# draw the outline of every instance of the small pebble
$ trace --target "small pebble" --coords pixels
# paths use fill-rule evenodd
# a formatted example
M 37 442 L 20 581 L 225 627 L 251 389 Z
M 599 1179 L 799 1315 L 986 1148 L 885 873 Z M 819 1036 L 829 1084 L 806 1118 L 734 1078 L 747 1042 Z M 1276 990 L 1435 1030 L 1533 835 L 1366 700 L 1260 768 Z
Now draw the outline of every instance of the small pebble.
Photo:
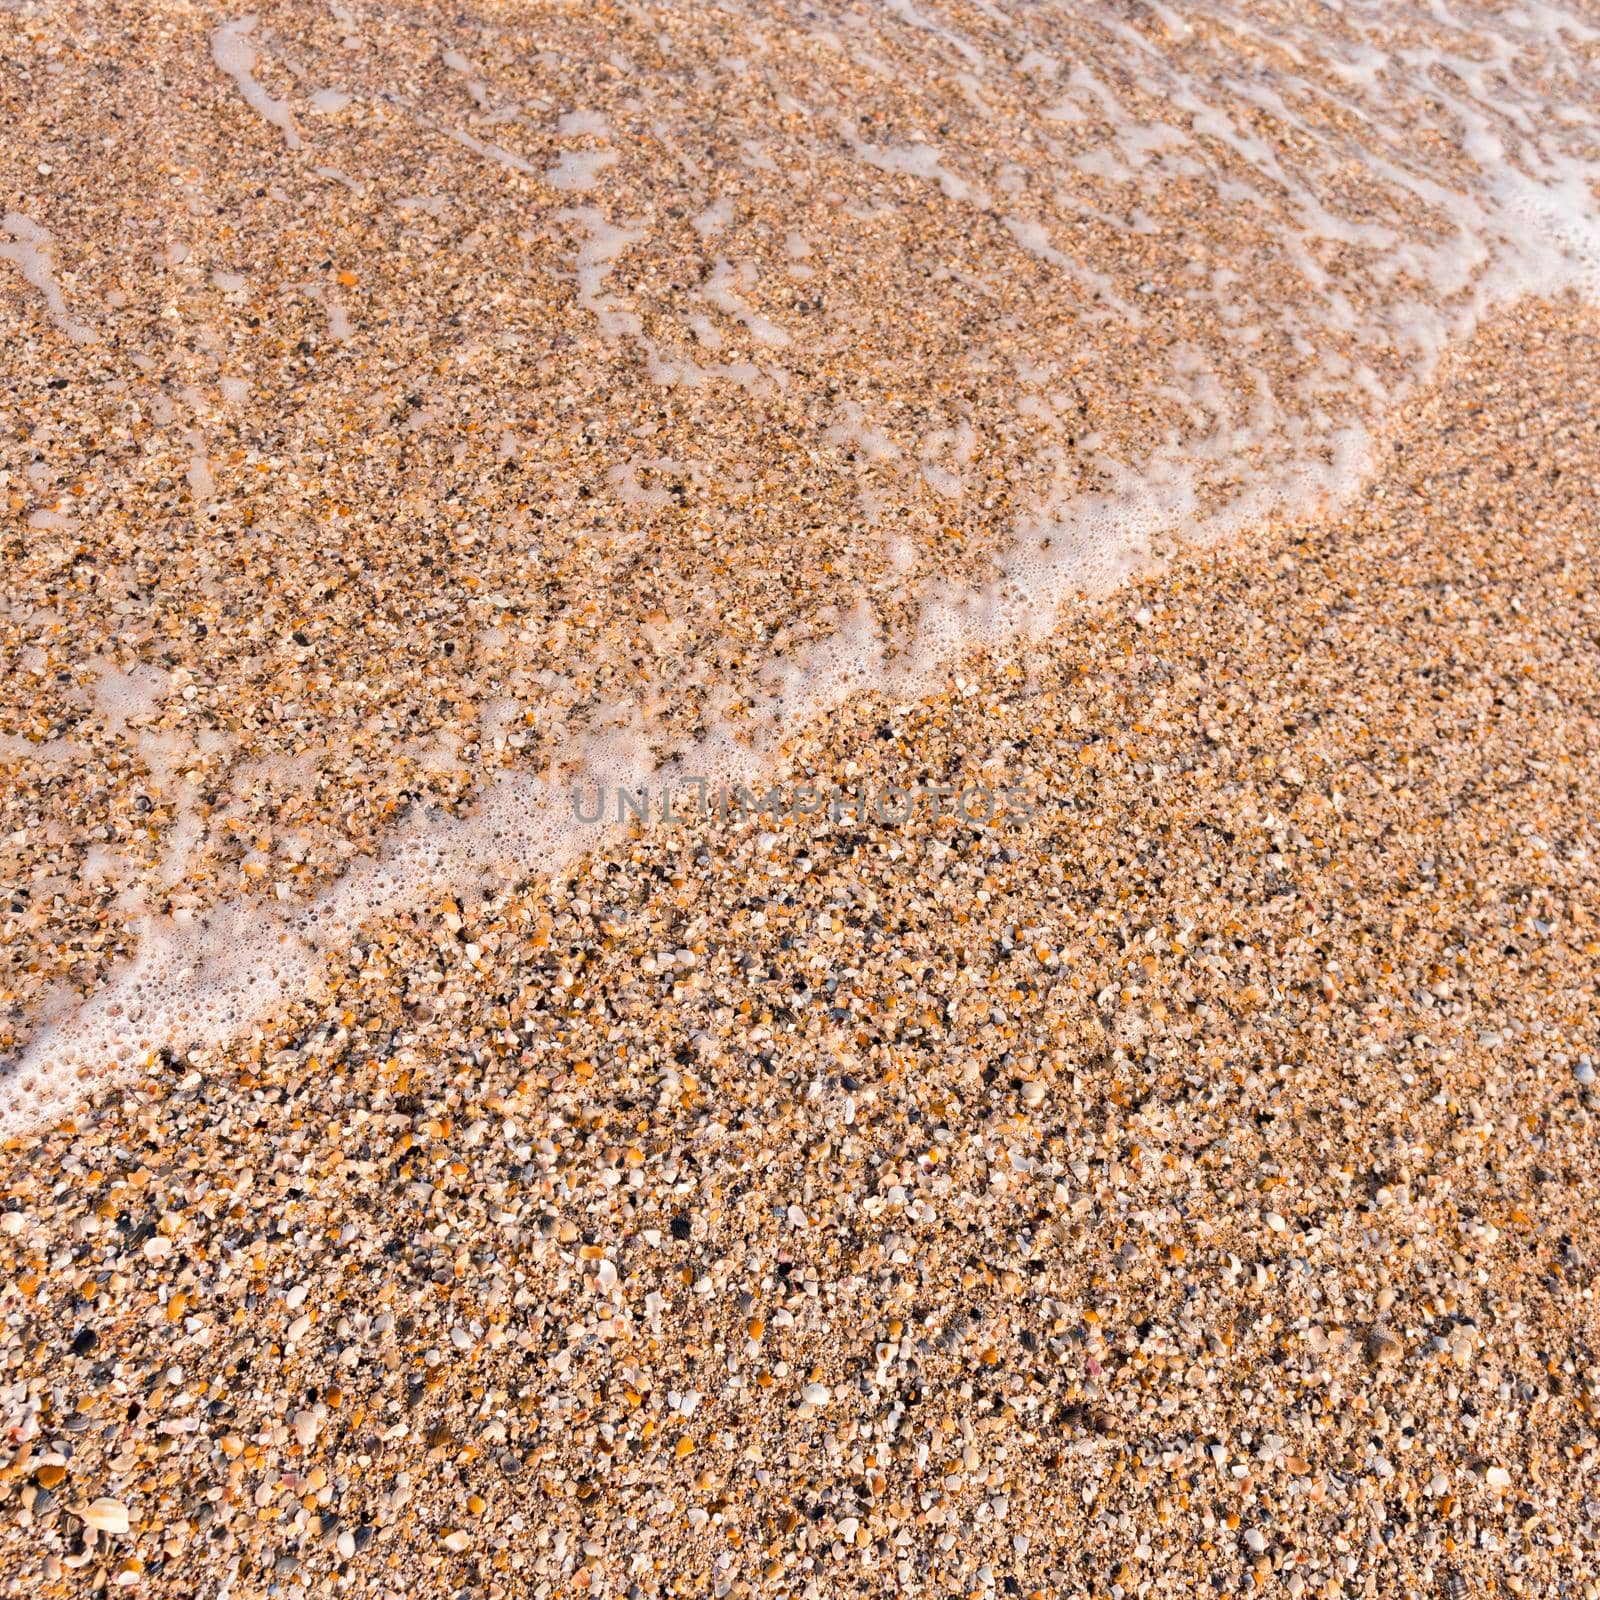
M 1375 1366 L 1388 1366 L 1399 1362 L 1404 1352 L 1403 1342 L 1392 1330 L 1385 1327 L 1374 1327 L 1367 1336 L 1365 1350 L 1368 1361 Z

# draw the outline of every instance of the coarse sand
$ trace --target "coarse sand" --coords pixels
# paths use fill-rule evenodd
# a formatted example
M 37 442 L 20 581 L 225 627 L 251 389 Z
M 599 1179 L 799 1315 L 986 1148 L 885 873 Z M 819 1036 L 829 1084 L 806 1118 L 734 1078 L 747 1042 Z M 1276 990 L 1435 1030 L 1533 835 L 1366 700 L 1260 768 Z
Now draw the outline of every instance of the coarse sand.
M 1294 522 L 1070 612 L 1039 646 L 968 661 L 913 703 L 863 696 L 792 740 L 778 785 L 1008 789 L 1029 795 L 1030 816 L 717 818 L 635 828 L 561 876 L 383 921 L 330 963 L 329 992 L 233 1047 L 167 1060 L 55 1127 L 8 1143 L 0 1176 L 0 1565 L 7 1593 L 494 1595 L 1594 1595 L 1597 1591 L 1597 987 L 1600 971 L 1597 322 L 1576 304 L 1526 303 L 1492 321 L 1382 438 L 1383 468 L 1344 516 Z

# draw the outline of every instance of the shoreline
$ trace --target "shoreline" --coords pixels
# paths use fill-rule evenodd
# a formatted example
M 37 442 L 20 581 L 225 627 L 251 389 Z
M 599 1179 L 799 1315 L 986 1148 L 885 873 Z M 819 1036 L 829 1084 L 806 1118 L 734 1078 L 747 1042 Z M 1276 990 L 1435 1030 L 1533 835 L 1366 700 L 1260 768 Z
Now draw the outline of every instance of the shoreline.
M 0 1051 L 47 1065 L 35 1026 L 142 952 L 170 987 L 149 1044 L 177 1049 L 270 1011 L 272 979 L 297 992 L 320 962 L 320 918 L 349 934 L 363 884 L 390 910 L 406 896 L 367 862 L 390 849 L 425 878 L 438 852 L 498 851 L 523 868 L 579 846 L 526 777 L 593 751 L 625 773 L 644 760 L 705 760 L 707 733 L 768 718 L 752 751 L 720 747 L 736 775 L 764 762 L 768 738 L 881 673 L 880 629 L 912 666 L 884 691 L 902 698 L 984 630 L 1026 632 L 1073 588 L 1123 576 L 1183 520 L 1264 513 L 1297 473 L 1332 486 L 1445 344 L 1497 295 L 1593 274 L 1588 95 L 1600 33 L 1561 11 L 1256 19 L 1249 4 L 1188 19 L 1115 7 L 942 18 L 898 6 L 864 32 L 824 7 L 728 22 L 717 14 L 482 7 L 449 20 L 288 4 L 243 18 L 201 9 L 83 29 L 46 9 L 0 13 L 23 70 L 0 93 L 19 135 L 0 157 L 16 205 L 0 221 L 0 296 L 25 358 L 12 411 L 0 645 L 15 670 L 0 720 L 0 879 Z M 250 964 L 249 993 L 184 999 L 185 966 Z M 130 994 L 105 992 L 83 1058 L 122 1049 Z M 397 836 L 399 818 L 458 815 L 477 791 L 493 814 L 481 840 L 452 820 Z M 226 938 L 170 936 L 220 907 Z M 129 93 L 105 82 L 105 59 L 124 59 Z M 975 593 L 966 616 L 922 602 Z M 1475 88 L 1441 94 L 1440 70 Z

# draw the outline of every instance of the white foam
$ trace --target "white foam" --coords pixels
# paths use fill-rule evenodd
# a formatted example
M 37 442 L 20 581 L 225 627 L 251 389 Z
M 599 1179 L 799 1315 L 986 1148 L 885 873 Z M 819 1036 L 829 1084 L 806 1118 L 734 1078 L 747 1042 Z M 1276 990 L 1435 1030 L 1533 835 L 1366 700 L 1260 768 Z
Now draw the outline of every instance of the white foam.
M 791 336 L 784 327 L 754 310 L 735 289 L 747 290 L 755 288 L 756 274 L 749 262 L 736 267 L 720 257 L 700 291 L 708 301 L 736 321 L 745 326 L 757 343 L 773 347 L 783 347 L 789 345 Z
M 665 506 L 671 504 L 673 498 L 669 490 L 663 487 L 645 488 L 640 485 L 637 476 L 639 470 L 648 464 L 633 460 L 608 469 L 608 479 L 615 495 L 622 503 L 633 506 Z
M 481 140 L 463 130 L 427 122 L 423 118 L 425 126 L 434 127 L 454 142 L 485 159 L 519 173 L 536 177 L 542 176 L 541 171 L 520 154 L 493 142 Z
M 603 114 L 586 110 L 575 110 L 564 114 L 558 119 L 557 132 L 562 137 L 591 136 L 601 138 L 609 138 L 609 126 Z
M 605 839 L 616 820 L 578 821 L 568 784 L 520 774 L 496 776 L 473 812 L 461 819 L 415 815 L 399 828 L 378 860 L 350 871 L 316 899 L 294 908 L 236 904 L 189 923 L 149 920 L 136 959 L 73 1013 L 41 1029 L 2 1086 L 0 1138 L 64 1114 L 94 1084 L 146 1067 L 160 1051 L 224 1042 L 263 1024 L 280 1011 L 283 995 L 317 996 L 324 952 L 351 939 L 363 923 L 428 904 L 449 887 L 553 872 Z M 1063 601 L 1076 593 L 1104 594 L 1137 568 L 1157 533 L 1169 532 L 1193 510 L 1193 489 L 1176 467 L 1163 489 L 1136 484 L 1119 496 L 1045 504 L 1024 524 L 998 581 L 974 593 L 935 591 L 924 604 L 912 635 L 892 649 L 864 602 L 819 638 L 772 664 L 762 698 L 741 720 L 742 736 L 723 726 L 655 764 L 635 729 L 573 741 L 551 766 L 609 791 L 700 778 L 720 788 L 756 782 L 789 733 L 860 691 L 877 686 L 912 695 L 970 647 L 1046 631 Z M 150 710 L 150 685 L 136 707 Z
M 287 102 L 274 99 L 253 75 L 258 53 L 248 39 L 257 22 L 256 15 L 252 14 L 221 24 L 211 35 L 212 56 L 217 67 L 234 80 L 247 103 L 266 121 L 280 130 L 289 149 L 298 150 L 302 144 Z
M 342 302 L 324 291 L 323 300 L 328 319 L 329 338 L 338 343 L 346 342 L 352 337 L 353 329 L 347 309 Z
M 597 184 L 601 173 L 620 159 L 615 151 L 607 150 L 565 151 L 544 174 L 545 182 L 555 189 L 567 192 L 588 190 Z
M 841 120 L 841 130 L 857 157 L 868 165 L 886 173 L 910 176 L 937 183 L 943 194 L 952 200 L 985 208 L 990 202 L 986 191 L 947 166 L 940 151 L 928 142 L 922 141 L 896 146 L 878 146 L 860 139 L 854 124 L 847 120 Z
M 713 202 L 692 219 L 692 225 L 702 238 L 711 238 L 728 227 L 735 218 L 735 200 L 730 196 L 724 196 Z
M 644 224 L 615 225 L 594 207 L 567 208 L 556 213 L 553 220 L 575 222 L 584 230 L 585 238 L 578 252 L 575 264 L 580 303 L 595 315 L 602 332 L 614 337 L 642 333 L 642 324 L 637 316 L 609 299 L 602 298 L 602 286 L 618 259 L 633 245 L 647 236 Z
M 91 690 L 95 708 L 100 714 L 108 732 L 114 736 L 126 736 L 130 724 L 153 716 L 159 709 L 167 687 L 167 679 L 158 669 L 140 664 L 125 670 L 109 659 L 98 659 L 91 663 L 96 675 Z
M 867 462 L 889 462 L 898 459 L 900 450 L 891 437 L 879 429 L 867 423 L 863 409 L 856 401 L 842 403 L 839 411 L 840 421 L 827 428 L 823 435 L 829 442 L 858 450 Z
M 1114 308 L 1128 321 L 1136 325 L 1145 319 L 1117 293 L 1113 282 L 1108 275 L 1090 269 L 1072 259 L 1052 245 L 1048 231 L 1038 221 L 1006 215 L 1001 219 L 1014 239 L 1029 253 L 1065 272 L 1097 298 Z
M 0 757 L 54 763 L 72 763 L 86 761 L 92 758 L 92 751 L 90 747 L 69 739 L 54 739 L 34 741 L 20 735 L 0 734 Z
M 316 175 L 342 184 L 354 194 L 359 197 L 365 193 L 364 185 L 338 167 L 323 165 L 313 169 Z
M 191 492 L 196 502 L 203 503 L 210 500 L 215 492 L 215 482 L 203 435 L 197 428 L 185 433 L 185 443 L 190 447 L 190 464 L 186 474 Z
M 53 263 L 53 240 L 44 227 L 26 215 L 12 211 L 0 223 L 10 237 L 11 243 L 0 244 L 0 258 L 12 262 L 27 282 L 43 296 L 51 321 L 75 343 L 92 343 L 98 338 L 93 328 L 70 315 L 62 290 L 56 280 Z
M 44 531 L 61 532 L 73 532 L 80 525 L 77 519 L 59 511 L 44 507 L 39 507 L 29 512 L 26 519 L 26 525 L 30 528 Z

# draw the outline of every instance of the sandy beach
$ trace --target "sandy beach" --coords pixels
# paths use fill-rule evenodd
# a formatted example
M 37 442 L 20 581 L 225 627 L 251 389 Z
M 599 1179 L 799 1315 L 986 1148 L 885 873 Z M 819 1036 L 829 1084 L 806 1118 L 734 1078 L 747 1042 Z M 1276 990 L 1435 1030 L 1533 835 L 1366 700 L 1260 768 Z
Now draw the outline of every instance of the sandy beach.
M 1282 528 L 1265 549 L 1195 561 L 1071 619 L 1040 649 L 966 663 L 939 693 L 909 705 L 864 699 L 793 747 L 790 780 L 852 790 L 1026 786 L 1038 811 L 1015 825 L 766 818 L 643 828 L 554 884 L 398 920 L 339 966 L 333 995 L 201 1073 L 174 1064 L 5 1158 L 8 1393 L 32 1420 L 8 1467 L 3 1536 L 12 1593 L 57 1593 L 126 1573 L 166 1593 L 266 1593 L 274 1583 L 369 1592 L 1234 1594 L 1431 1595 L 1454 1573 L 1493 1593 L 1590 1593 L 1595 1559 L 1595 1090 L 1600 640 L 1595 613 L 1595 322 L 1580 310 L 1528 306 L 1467 349 L 1392 438 L 1388 468 L 1344 520 Z M 67 1508 L 107 1496 L 128 1507 L 133 1534 L 88 1548 Z
M 194 7 L 0 10 L 3 213 L 0 604 L 0 1594 L 650 1597 L 1600 1596 L 1600 1172 L 1600 427 L 1598 18 L 1532 7 L 1501 13 L 947 4 L 322 10 L 295 0 L 246 18 Z

